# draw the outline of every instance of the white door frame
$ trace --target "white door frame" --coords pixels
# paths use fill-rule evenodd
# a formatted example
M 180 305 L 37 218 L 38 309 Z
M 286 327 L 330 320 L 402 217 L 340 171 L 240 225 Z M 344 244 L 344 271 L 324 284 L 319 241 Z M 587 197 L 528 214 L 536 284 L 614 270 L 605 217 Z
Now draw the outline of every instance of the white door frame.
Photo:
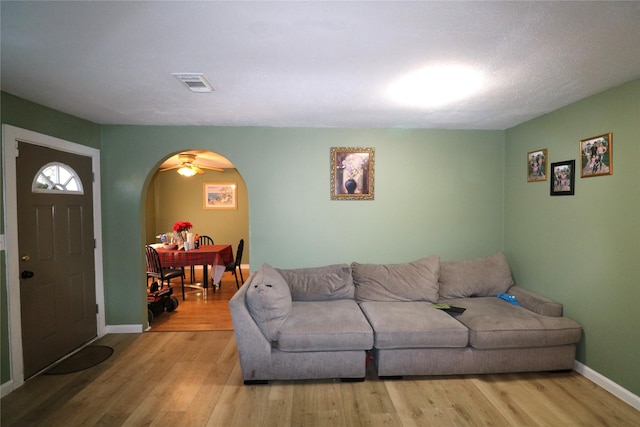
M 46 147 L 89 157 L 92 159 L 92 167 L 94 175 L 93 188 L 93 210 L 94 236 L 96 240 L 94 255 L 95 259 L 95 272 L 96 302 L 98 306 L 97 321 L 97 336 L 101 337 L 106 333 L 102 252 L 102 241 L 100 165 L 100 150 L 9 125 L 2 125 L 4 188 L 4 224 L 6 275 L 8 306 L 8 322 L 10 351 L 11 381 L 2 385 L 2 396 L 19 387 L 24 383 L 24 374 L 22 342 L 19 267 L 18 227 L 16 177 L 16 158 L 18 154 L 18 141 Z

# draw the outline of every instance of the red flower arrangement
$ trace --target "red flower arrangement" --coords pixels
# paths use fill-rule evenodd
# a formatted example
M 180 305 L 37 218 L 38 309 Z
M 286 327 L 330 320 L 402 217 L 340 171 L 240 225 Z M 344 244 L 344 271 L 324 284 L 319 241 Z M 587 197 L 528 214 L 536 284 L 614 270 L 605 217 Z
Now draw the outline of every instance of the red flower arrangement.
M 173 229 L 176 232 L 185 232 L 191 229 L 193 225 L 189 222 L 185 221 L 179 221 L 174 224 Z

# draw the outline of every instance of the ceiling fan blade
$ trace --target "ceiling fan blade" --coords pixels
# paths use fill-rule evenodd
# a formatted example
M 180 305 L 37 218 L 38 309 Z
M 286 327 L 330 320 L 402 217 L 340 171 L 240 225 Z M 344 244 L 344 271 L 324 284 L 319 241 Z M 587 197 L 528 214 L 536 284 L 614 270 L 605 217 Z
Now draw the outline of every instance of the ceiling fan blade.
M 203 165 L 199 165 L 201 166 L 197 166 L 201 169 L 203 169 L 210 170 L 220 172 L 224 172 L 224 169 L 222 168 L 212 167 Z
M 186 167 L 194 170 L 196 173 L 201 174 L 205 173 L 205 170 L 208 170 L 220 172 L 224 172 L 223 168 L 212 167 L 204 165 L 197 166 L 190 161 L 184 161 L 183 163 L 176 165 L 160 169 L 161 172 L 178 169 L 184 167 Z M 181 160 L 187 160 L 186 158 Z

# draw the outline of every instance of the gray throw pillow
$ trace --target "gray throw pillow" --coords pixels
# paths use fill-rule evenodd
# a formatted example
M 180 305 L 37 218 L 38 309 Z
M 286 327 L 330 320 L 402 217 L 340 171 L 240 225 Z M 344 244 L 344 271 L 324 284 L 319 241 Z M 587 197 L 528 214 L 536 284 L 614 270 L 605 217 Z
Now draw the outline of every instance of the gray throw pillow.
M 276 269 L 287 283 L 290 288 L 293 301 L 319 301 L 339 299 L 353 299 L 355 290 L 350 266 L 347 264 L 337 264 L 319 267 L 295 269 Z
M 505 293 L 513 284 L 511 272 L 505 255 L 500 251 L 487 257 L 460 261 L 442 262 L 440 270 L 440 298 L 455 298 L 476 297 L 495 296 L 501 293 Z
M 360 264 L 356 262 L 351 264 L 354 281 L 356 287 L 355 296 L 357 302 L 372 301 L 421 301 L 436 302 L 438 298 L 438 280 L 440 265 L 440 260 L 438 256 L 430 256 L 413 262 L 400 264 Z
M 271 266 L 267 264 L 263 264 L 257 272 L 246 292 L 246 301 L 249 312 L 264 335 L 270 341 L 278 341 L 280 328 L 287 319 L 291 310 L 292 304 L 291 294 L 288 285 L 279 273 Z

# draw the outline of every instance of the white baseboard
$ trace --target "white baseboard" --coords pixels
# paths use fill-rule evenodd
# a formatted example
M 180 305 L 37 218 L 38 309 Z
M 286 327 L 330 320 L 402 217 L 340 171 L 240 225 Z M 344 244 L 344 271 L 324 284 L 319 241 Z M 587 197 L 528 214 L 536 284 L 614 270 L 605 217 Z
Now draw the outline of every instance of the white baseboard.
M 611 380 L 581 363 L 575 360 L 574 370 L 620 399 L 640 411 L 640 397 L 627 390 Z
M 143 333 L 143 326 L 140 324 L 133 324 L 129 325 L 106 325 L 106 333 L 116 334 L 117 333 Z

